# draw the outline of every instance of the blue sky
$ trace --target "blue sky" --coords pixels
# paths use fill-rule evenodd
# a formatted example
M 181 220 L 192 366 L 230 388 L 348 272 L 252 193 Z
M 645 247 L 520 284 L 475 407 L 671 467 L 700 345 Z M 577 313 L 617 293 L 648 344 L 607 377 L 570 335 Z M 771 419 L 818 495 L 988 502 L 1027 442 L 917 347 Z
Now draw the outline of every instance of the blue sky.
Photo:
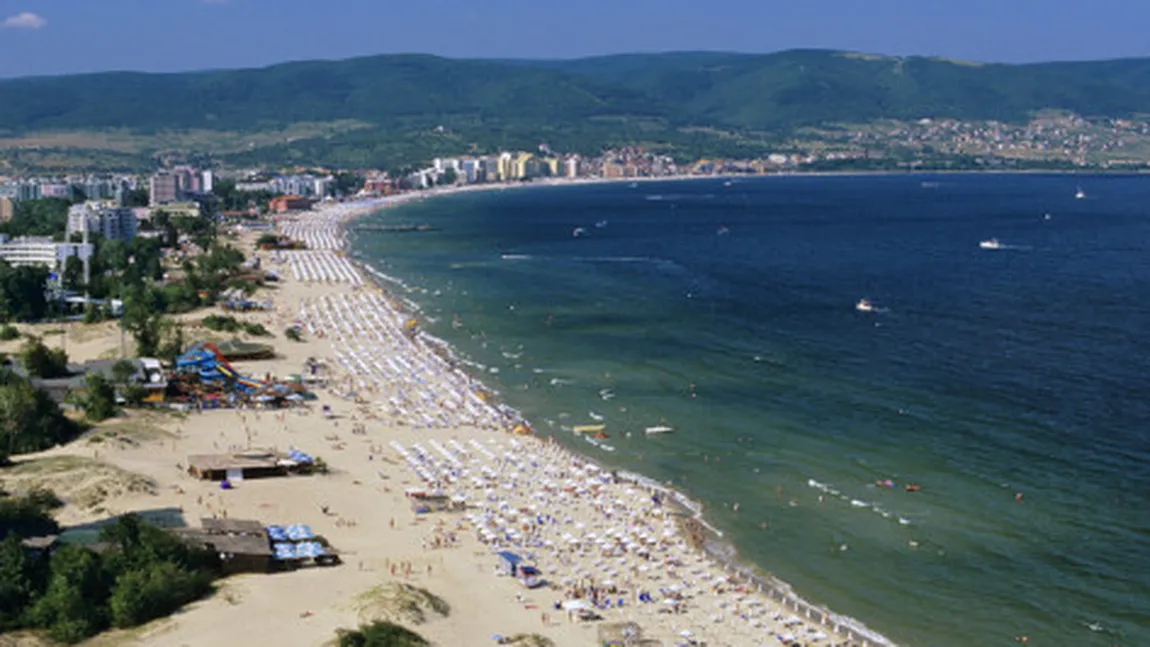
M 1150 22 L 1150 0 L 889 0 L 447 0 L 0 0 L 0 77 L 126 69 L 156 71 L 257 66 L 290 60 L 345 57 L 392 52 L 423 52 L 455 57 L 569 57 L 620 52 L 706 49 L 763 52 L 800 47 L 845 49 L 888 54 L 917 54 L 986 61 L 1016 62 L 1150 56 L 1150 39 L 1144 29 Z

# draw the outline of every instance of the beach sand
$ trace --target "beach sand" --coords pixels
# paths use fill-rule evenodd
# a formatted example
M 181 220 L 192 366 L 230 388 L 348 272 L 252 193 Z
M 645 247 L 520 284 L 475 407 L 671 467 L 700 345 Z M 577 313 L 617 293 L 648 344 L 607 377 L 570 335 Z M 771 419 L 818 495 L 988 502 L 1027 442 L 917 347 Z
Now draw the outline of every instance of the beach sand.
M 425 589 L 450 605 L 450 613 L 410 627 L 439 646 L 494 645 L 494 637 L 538 633 L 561 647 L 595 644 L 601 624 L 632 621 L 664 645 L 685 644 L 688 636 L 714 646 L 778 645 L 786 637 L 805 645 L 847 644 L 831 620 L 807 621 L 697 549 L 669 496 L 656 503 L 650 484 L 610 475 L 547 440 L 509 433 L 514 414 L 486 402 L 483 387 L 452 366 L 445 351 L 408 325 L 410 316 L 396 309 L 393 299 L 343 256 L 342 221 L 381 206 L 377 203 L 296 215 L 280 222 L 280 229 L 314 246 L 307 252 L 260 253 L 266 269 L 276 269 L 284 280 L 253 298 L 274 302 L 274 312 L 232 314 L 274 330 L 277 355 L 273 360 L 234 364 L 239 371 L 257 378 L 302 373 L 308 357 L 325 361 L 330 384 L 308 408 L 279 411 L 221 410 L 181 415 L 133 412 L 117 423 L 128 440 L 86 439 L 23 460 L 78 456 L 115 467 L 123 480 L 133 475 L 148 487 L 104 488 L 109 496 L 97 504 L 72 502 L 60 512 L 63 523 L 84 523 L 127 512 L 178 508 L 186 524 L 197 528 L 201 517 L 257 520 L 265 524 L 307 524 L 340 552 L 343 564 L 278 573 L 234 576 L 222 581 L 220 592 L 169 618 L 117 636 L 120 645 L 320 645 L 366 618 L 357 611 L 356 597 L 379 585 L 398 581 Z M 187 475 L 187 456 L 248 448 L 299 449 L 326 461 L 331 474 L 241 481 L 231 491 Z M 119 350 L 119 328 L 107 323 L 94 326 L 70 325 L 66 344 L 73 361 L 111 356 Z M 531 557 L 551 586 L 528 590 L 511 577 L 496 575 L 499 549 Z M 465 510 L 415 514 L 407 490 L 439 491 L 467 504 Z M 590 606 L 593 587 L 603 620 L 579 621 L 562 608 L 578 597 Z M 304 330 L 304 343 L 283 339 L 284 326 L 298 323 Z M 239 240 L 249 251 L 257 234 L 247 232 Z M 330 405 L 333 417 L 320 414 L 322 405 Z

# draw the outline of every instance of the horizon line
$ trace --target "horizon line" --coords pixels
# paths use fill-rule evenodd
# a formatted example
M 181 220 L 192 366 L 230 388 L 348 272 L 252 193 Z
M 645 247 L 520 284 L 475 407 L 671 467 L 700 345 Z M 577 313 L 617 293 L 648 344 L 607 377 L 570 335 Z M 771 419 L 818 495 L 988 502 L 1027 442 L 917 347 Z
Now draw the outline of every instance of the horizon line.
M 629 57 L 692 56 L 770 57 L 794 53 L 818 53 L 855 56 L 862 58 L 901 60 L 922 59 L 959 65 L 978 66 L 1030 67 L 1056 64 L 1099 63 L 1150 59 L 1150 56 L 1109 57 L 1093 59 L 1073 59 L 1020 62 L 987 61 L 928 54 L 889 54 L 843 49 L 809 47 L 805 48 L 791 48 L 766 52 L 747 52 L 731 50 L 707 49 L 631 51 L 566 57 L 527 57 L 521 58 L 476 56 L 472 57 L 449 56 L 425 52 L 388 52 L 336 58 L 309 58 L 291 59 L 260 65 L 208 68 L 192 68 L 168 71 L 148 71 L 128 69 L 111 69 L 87 72 L 71 72 L 0 77 L 0 83 L 24 80 L 110 75 L 171 76 L 266 70 L 278 67 L 314 63 L 338 63 L 383 58 L 424 58 L 463 62 L 483 62 L 513 64 L 524 63 L 558 63 Z

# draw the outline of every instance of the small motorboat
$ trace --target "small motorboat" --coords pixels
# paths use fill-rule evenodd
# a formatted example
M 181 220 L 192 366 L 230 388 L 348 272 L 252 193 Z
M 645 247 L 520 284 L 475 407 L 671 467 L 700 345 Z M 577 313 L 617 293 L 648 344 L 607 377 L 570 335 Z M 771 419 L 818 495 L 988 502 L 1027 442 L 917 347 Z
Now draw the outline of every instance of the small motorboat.
M 875 309 L 874 305 L 867 299 L 863 298 L 858 301 L 855 306 L 856 310 L 863 312 L 873 312 Z
M 583 236 L 587 234 L 587 230 L 582 227 L 578 227 L 573 230 L 572 235 L 574 237 L 579 237 Z
M 1079 185 L 1075 194 L 1075 198 L 1078 199 L 1083 199 L 1087 197 L 1086 194 L 1083 189 Z
M 670 433 L 674 431 L 672 427 L 664 425 L 658 425 L 654 426 L 645 428 L 645 433 L 649 435 L 661 434 Z
M 1002 245 L 998 239 L 994 238 L 986 240 L 980 241 L 979 246 L 982 249 L 993 250 L 1002 249 Z

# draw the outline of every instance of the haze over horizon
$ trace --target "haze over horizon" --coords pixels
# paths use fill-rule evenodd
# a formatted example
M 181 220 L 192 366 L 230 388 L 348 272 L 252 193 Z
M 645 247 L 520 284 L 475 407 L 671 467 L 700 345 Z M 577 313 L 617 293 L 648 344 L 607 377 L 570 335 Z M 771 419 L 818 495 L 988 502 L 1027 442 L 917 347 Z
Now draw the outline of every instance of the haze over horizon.
M 391 53 L 424 53 L 455 58 L 569 58 L 624 53 L 701 50 L 764 53 L 793 49 L 833 49 L 899 56 L 916 55 L 986 62 L 1019 63 L 1150 56 L 1150 44 L 1141 33 L 1150 5 L 1132 0 L 1100 0 L 1086 13 L 1072 0 L 1052 0 L 1029 7 L 988 0 L 946 3 L 935 0 L 912 4 L 898 0 L 821 0 L 773 5 L 752 0 L 717 0 L 704 4 L 682 0 L 635 0 L 627 4 L 593 0 L 554 6 L 519 0 L 504 0 L 497 6 L 477 6 L 457 0 L 438 0 L 386 6 L 364 0 L 347 0 L 334 6 L 299 0 L 115 0 L 111 3 L 77 3 L 73 0 L 0 0 L 0 78 L 122 70 L 165 72 L 264 66 L 293 60 L 336 59 Z

